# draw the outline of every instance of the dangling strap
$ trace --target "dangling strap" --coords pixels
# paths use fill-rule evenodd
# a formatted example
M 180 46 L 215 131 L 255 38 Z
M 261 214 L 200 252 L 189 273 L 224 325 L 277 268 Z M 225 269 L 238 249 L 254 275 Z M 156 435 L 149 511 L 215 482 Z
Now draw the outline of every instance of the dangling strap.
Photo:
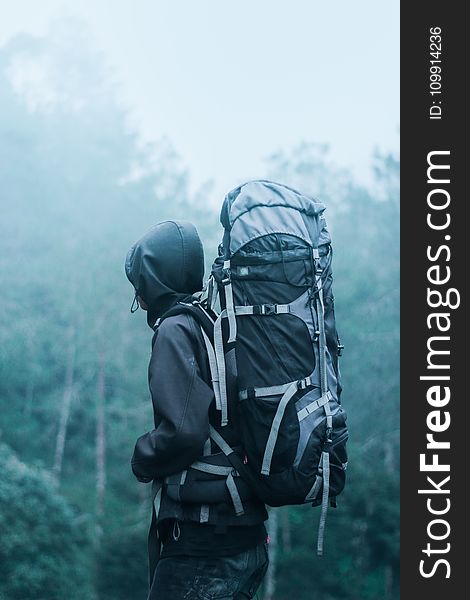
M 209 306 L 211 310 L 211 311 L 215 312 L 215 308 L 219 292 L 218 284 L 216 284 L 212 294 L 211 302 Z
M 224 284 L 225 288 L 225 298 L 227 315 L 229 323 L 229 334 L 228 343 L 235 342 L 237 334 L 237 326 L 235 312 L 234 307 L 233 292 L 231 280 L 230 267 L 230 260 L 225 260 L 223 264 L 223 268 L 227 275 L 226 279 L 224 279 L 222 283 Z
M 323 550 L 324 532 L 328 507 L 329 489 L 329 477 L 330 471 L 329 456 L 329 452 L 322 452 L 322 458 L 321 456 L 323 475 L 323 484 L 322 501 L 317 544 L 317 555 L 320 556 L 323 554 Z
M 207 335 L 201 326 L 201 329 L 207 352 L 209 363 L 212 384 L 215 398 L 216 408 L 217 410 L 221 410 L 220 385 L 217 365 L 215 352 L 213 347 Z
M 324 532 L 328 508 L 329 492 L 330 460 L 329 452 L 331 447 L 332 417 L 329 402 L 326 402 L 323 407 L 326 418 L 326 439 L 321 457 L 321 464 L 323 485 L 321 511 L 318 534 L 317 547 L 317 555 L 321 556 L 323 553 L 323 548 Z M 324 304 L 322 278 L 321 279 L 322 270 L 319 265 L 320 259 L 318 249 L 314 249 L 313 254 L 315 269 L 317 296 L 316 304 L 319 332 L 319 346 L 320 380 L 322 395 L 328 392 L 328 387 L 326 363 L 326 339 L 324 317 L 325 309 Z
M 222 332 L 222 320 L 226 313 L 225 309 L 218 317 L 214 325 L 214 342 L 215 358 L 217 369 L 219 385 L 220 395 L 221 425 L 225 427 L 228 423 L 228 407 L 226 381 L 226 376 L 225 361 Z
M 244 510 L 242 501 L 232 473 L 230 473 L 226 479 L 226 485 L 228 490 L 231 497 L 232 503 L 233 504 L 236 516 L 240 516 L 244 514 Z
M 221 412 L 221 426 L 226 426 L 228 423 L 228 407 L 226 377 L 226 371 L 222 330 L 222 319 L 227 316 L 229 323 L 229 336 L 228 343 L 233 343 L 236 339 L 237 329 L 230 270 L 230 260 L 225 260 L 223 266 L 226 276 L 222 283 L 225 287 L 225 293 L 226 309 L 220 313 L 214 324 L 214 344 L 216 375 L 214 368 L 214 372 L 211 376 L 218 382 L 218 391 L 216 392 L 214 386 L 214 393 L 218 395 L 218 399 L 216 395 L 216 403 Z
M 207 281 L 206 288 L 207 307 L 211 308 L 214 291 L 214 278 L 211 274 Z
M 330 457 L 329 453 L 332 445 L 331 435 L 332 431 L 332 415 L 329 403 L 328 401 L 323 407 L 326 417 L 326 441 L 325 441 L 322 453 L 322 472 L 323 484 L 322 501 L 317 544 L 317 555 L 321 556 L 323 553 L 323 539 L 328 507 L 329 491 Z
M 207 306 L 211 311 L 215 311 L 214 310 L 218 295 L 218 285 L 215 280 L 213 275 L 211 275 L 208 280 L 207 285 Z

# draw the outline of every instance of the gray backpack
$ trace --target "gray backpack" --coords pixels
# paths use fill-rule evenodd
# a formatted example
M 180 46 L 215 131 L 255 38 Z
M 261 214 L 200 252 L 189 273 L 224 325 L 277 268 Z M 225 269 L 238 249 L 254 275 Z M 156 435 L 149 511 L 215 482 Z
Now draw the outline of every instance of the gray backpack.
M 212 439 L 231 462 L 242 479 L 248 482 L 259 498 L 270 507 L 308 503 L 321 506 L 317 553 L 323 553 L 323 533 L 328 505 L 336 506 L 335 498 L 344 489 L 347 460 L 346 444 L 348 437 L 345 411 L 340 402 L 341 388 L 338 360 L 342 348 L 336 329 L 332 288 L 332 251 L 330 238 L 323 215 L 325 208 L 323 204 L 286 186 L 269 181 L 251 181 L 234 189 L 226 196 L 221 213 L 224 236 L 209 281 L 207 295 L 208 309 L 214 309 L 218 295 L 221 309 L 214 324 L 213 341 L 205 336 L 213 381 L 216 405 L 220 412 L 219 433 L 213 431 Z M 243 458 L 224 444 L 223 430 L 233 419 L 241 433 Z

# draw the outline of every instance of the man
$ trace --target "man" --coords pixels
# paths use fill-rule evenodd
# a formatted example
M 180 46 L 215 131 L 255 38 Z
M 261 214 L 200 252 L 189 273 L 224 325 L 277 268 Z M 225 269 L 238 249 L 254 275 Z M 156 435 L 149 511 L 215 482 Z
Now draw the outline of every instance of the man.
M 236 599 L 252 598 L 263 579 L 268 563 L 264 522 L 267 518 L 265 506 L 250 494 L 238 477 L 236 489 L 230 492 L 243 500 L 243 514 L 237 514 L 224 484 L 206 473 L 184 487 L 187 498 L 183 498 L 183 486 L 193 465 L 216 455 L 219 470 L 227 470 L 229 479 L 233 470 L 220 461 L 226 458 L 209 438 L 211 425 L 232 448 L 239 444 L 236 422 L 222 428 L 215 404 L 204 334 L 194 316 L 189 311 L 165 316 L 182 302 L 190 302 L 203 285 L 204 265 L 203 248 L 195 227 L 185 221 L 165 221 L 153 227 L 129 249 L 125 266 L 126 274 L 135 289 L 135 303 L 147 311 L 147 323 L 155 331 L 149 368 L 149 384 L 154 410 L 155 428 L 138 439 L 132 459 L 132 469 L 138 480 L 143 482 L 156 481 L 161 497 L 156 520 L 161 551 L 152 579 L 149 600 L 170 600 L 203 598 Z

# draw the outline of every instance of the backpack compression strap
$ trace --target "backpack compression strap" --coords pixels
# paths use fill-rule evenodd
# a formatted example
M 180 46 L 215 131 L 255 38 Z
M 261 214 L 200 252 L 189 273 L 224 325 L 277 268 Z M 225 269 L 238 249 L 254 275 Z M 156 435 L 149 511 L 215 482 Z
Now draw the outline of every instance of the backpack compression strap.
M 317 546 L 317 553 L 320 557 L 323 553 L 323 545 L 324 531 L 327 513 L 329 496 L 330 452 L 332 444 L 331 435 L 333 426 L 332 421 L 332 416 L 329 403 L 328 401 L 323 407 L 326 418 L 326 430 L 325 434 L 326 438 L 322 449 L 321 460 L 321 473 L 323 481 L 322 501 Z M 322 270 L 320 266 L 320 257 L 318 249 L 313 249 L 313 255 L 315 272 L 317 296 L 316 298 L 319 329 L 319 350 L 320 382 L 322 395 L 328 392 L 327 374 L 326 367 L 326 339 L 324 317 L 323 285 L 322 278 Z

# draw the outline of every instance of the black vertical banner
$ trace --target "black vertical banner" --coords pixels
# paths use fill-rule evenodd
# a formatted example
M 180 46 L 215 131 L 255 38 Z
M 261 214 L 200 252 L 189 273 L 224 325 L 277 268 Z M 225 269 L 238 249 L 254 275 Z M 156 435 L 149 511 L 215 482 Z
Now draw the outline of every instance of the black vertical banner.
M 467 54 L 468 26 L 459 3 L 431 1 L 424 3 L 401 3 L 401 356 L 401 598 L 408 600 L 423 599 L 428 600 L 468 596 L 468 574 L 466 542 L 469 533 L 470 445 L 470 423 L 467 418 L 469 395 L 470 360 L 466 340 L 468 329 L 467 297 L 468 293 L 470 228 L 468 191 L 464 189 L 464 181 L 469 173 L 466 139 L 470 134 L 464 103 L 468 87 L 466 62 L 462 59 Z

